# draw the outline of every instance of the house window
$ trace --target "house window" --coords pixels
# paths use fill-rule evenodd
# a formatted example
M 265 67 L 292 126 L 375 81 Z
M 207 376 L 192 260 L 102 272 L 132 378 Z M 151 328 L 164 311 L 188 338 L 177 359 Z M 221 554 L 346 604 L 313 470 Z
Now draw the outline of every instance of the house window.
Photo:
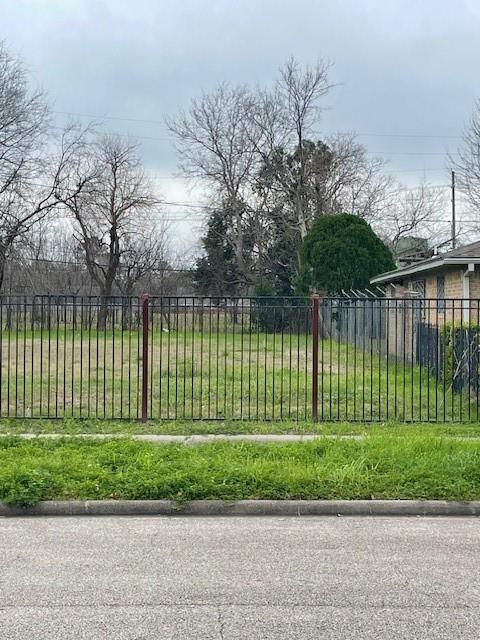
M 437 276 L 436 282 L 437 290 L 437 307 L 438 311 L 443 312 L 445 311 L 445 276 Z

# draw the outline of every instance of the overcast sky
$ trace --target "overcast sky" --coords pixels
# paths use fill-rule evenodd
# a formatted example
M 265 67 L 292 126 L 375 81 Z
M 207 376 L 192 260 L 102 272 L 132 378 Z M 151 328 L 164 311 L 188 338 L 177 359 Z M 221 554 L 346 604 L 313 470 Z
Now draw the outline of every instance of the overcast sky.
M 188 193 L 184 181 L 171 177 L 176 170 L 176 159 L 162 119 L 173 114 L 201 90 L 212 88 L 220 81 L 256 83 L 271 83 L 279 66 L 292 54 L 302 63 L 313 63 L 320 57 L 334 62 L 330 77 L 337 86 L 326 99 L 322 128 L 325 132 L 356 131 L 370 152 L 387 157 L 393 174 L 411 187 L 425 175 L 434 184 L 448 184 L 446 151 L 455 151 L 465 120 L 469 117 L 475 98 L 480 96 L 480 0 L 215 0 L 0 0 L 0 34 L 10 50 L 22 57 L 37 83 L 47 90 L 55 111 L 81 114 L 103 120 L 103 129 L 139 136 L 147 172 L 156 177 L 161 193 L 171 201 L 198 200 L 197 193 Z M 194 241 L 196 221 L 176 225 L 186 248 Z M 170 218 L 186 214 L 179 206 L 168 209 Z M 58 123 L 63 124 L 68 116 L 56 112 Z M 132 122 L 127 119 L 157 120 L 153 122 Z

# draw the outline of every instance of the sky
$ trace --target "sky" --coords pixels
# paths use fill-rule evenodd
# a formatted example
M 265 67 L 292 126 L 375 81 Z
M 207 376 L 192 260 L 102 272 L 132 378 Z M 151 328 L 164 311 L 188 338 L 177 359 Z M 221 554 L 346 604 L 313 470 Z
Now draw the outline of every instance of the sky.
M 313 64 L 320 58 L 332 61 L 331 80 L 336 86 L 324 100 L 322 132 L 354 131 L 371 154 L 387 158 L 389 171 L 408 187 L 417 185 L 425 177 L 432 185 L 444 185 L 448 195 L 449 172 L 448 152 L 455 153 L 465 124 L 480 93 L 478 62 L 480 58 L 480 1 L 471 0 L 297 0 L 0 0 L 0 35 L 11 52 L 21 57 L 32 76 L 32 82 L 46 89 L 58 127 L 75 117 L 86 123 L 94 119 L 102 130 L 138 137 L 143 163 L 165 200 L 172 203 L 199 202 L 199 191 L 179 176 L 175 152 L 164 123 L 165 116 L 173 116 L 203 90 L 213 89 L 219 82 L 259 84 L 272 84 L 279 67 L 292 55 L 302 64 Z M 180 252 L 186 257 L 198 244 L 202 220 L 197 210 L 173 204 L 163 207 Z M 464 216 L 460 202 L 458 217 Z

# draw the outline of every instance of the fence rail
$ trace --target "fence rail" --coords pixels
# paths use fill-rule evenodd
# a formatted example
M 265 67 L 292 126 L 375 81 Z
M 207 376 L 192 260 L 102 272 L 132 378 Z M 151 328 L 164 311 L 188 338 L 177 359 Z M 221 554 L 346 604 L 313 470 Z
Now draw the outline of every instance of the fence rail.
M 293 298 L 147 297 L 142 298 L 53 296 L 0 296 L 0 417 L 151 419 L 343 420 L 474 421 L 479 420 L 480 300 L 401 299 Z

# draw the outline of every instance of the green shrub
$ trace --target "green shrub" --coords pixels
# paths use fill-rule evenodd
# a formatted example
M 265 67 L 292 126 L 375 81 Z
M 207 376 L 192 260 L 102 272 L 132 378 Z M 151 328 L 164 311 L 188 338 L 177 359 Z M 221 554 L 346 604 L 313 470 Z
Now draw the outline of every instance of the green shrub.
M 441 330 L 441 343 L 440 347 L 441 367 L 441 378 L 455 390 L 460 390 L 467 386 L 476 384 L 479 373 L 479 366 L 480 328 L 478 324 L 456 322 L 446 323 Z
M 271 333 L 289 329 L 302 332 L 306 331 L 309 325 L 310 315 L 310 302 L 308 297 L 284 297 L 276 295 L 271 285 L 265 282 L 259 282 L 254 289 L 254 298 L 252 301 L 252 310 L 251 314 L 252 322 L 252 329 L 262 332 Z
M 371 278 L 380 273 L 394 269 L 395 265 L 391 252 L 366 221 L 356 215 L 344 214 L 324 215 L 316 220 L 304 239 L 300 251 L 300 269 L 296 282 L 296 290 L 302 294 L 319 291 L 334 295 L 345 289 L 355 288 L 362 289 L 369 286 Z
M 1 488 L 0 492 L 2 500 L 7 504 L 17 505 L 24 507 L 33 506 L 38 502 L 47 498 L 49 494 L 54 488 L 54 482 L 51 474 L 47 471 L 40 469 L 20 468 L 5 476 L 0 475 L 0 482 Z

